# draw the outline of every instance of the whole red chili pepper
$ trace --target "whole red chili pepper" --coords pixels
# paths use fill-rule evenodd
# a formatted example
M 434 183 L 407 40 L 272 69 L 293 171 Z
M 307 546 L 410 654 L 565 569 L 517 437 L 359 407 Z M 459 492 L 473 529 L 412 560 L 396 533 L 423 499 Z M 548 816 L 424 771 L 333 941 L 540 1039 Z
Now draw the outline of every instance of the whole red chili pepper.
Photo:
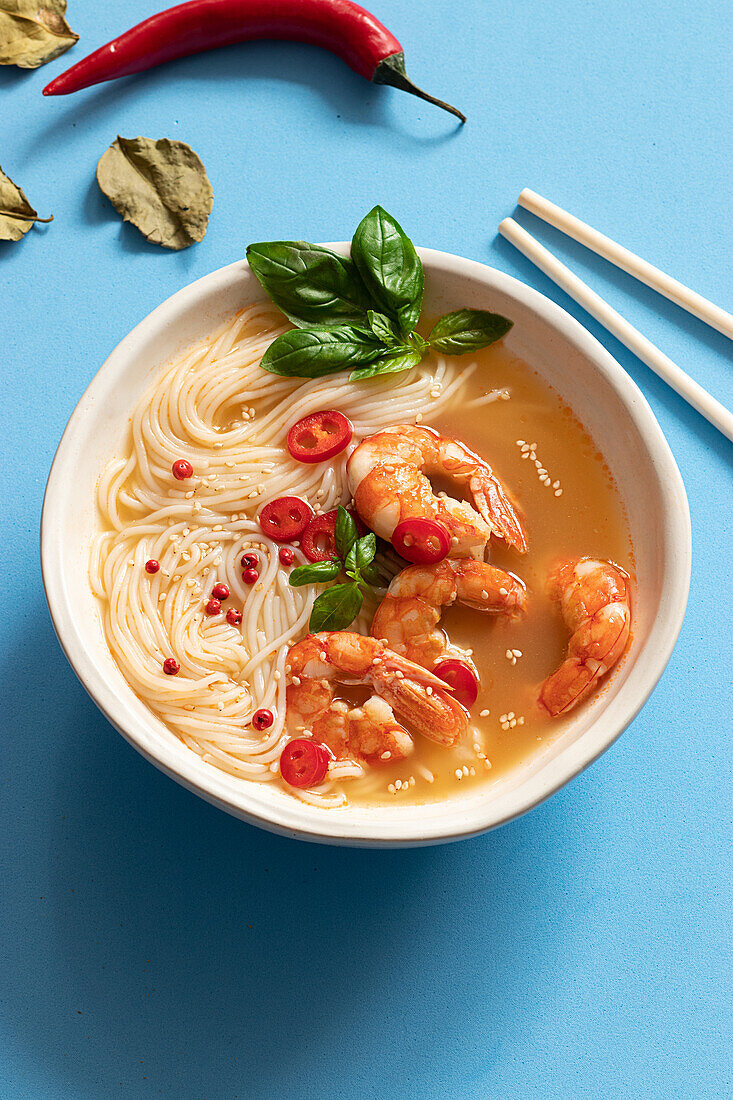
M 360 75 L 377 84 L 388 84 L 411 93 L 452 113 L 464 123 L 465 117 L 459 110 L 421 90 L 407 77 L 401 44 L 372 14 L 349 0 L 191 0 L 150 17 L 97 50 L 63 73 L 44 88 L 43 95 L 65 95 L 98 83 L 146 70 L 164 62 L 213 48 L 255 39 L 295 40 L 322 47 L 338 55 Z

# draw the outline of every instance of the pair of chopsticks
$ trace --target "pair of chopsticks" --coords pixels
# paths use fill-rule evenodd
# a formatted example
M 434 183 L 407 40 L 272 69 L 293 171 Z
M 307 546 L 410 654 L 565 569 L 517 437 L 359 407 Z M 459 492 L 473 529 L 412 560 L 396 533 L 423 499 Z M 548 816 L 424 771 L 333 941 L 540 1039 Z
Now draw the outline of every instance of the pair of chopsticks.
M 499 232 L 691 405 L 729 439 L 733 442 L 733 414 L 645 337 L 587 285 L 510 217 L 499 224 Z M 663 272 L 531 190 L 526 188 L 519 196 L 518 204 L 663 295 L 733 340 L 733 316 Z

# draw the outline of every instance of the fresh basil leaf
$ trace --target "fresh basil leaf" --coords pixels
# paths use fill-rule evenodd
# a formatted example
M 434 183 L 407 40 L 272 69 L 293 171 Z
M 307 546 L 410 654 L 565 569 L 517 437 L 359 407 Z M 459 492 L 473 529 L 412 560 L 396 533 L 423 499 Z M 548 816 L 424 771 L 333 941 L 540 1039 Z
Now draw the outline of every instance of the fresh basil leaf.
M 298 377 L 315 378 L 370 362 L 384 354 L 384 349 L 371 334 L 351 326 L 340 326 L 296 329 L 285 333 L 275 339 L 268 347 L 261 361 L 262 368 L 274 374 Z
M 380 581 L 378 566 L 374 560 L 367 565 L 363 566 L 361 571 L 362 581 L 373 587 L 379 585 Z
M 404 346 L 402 338 L 395 328 L 393 323 L 385 314 L 369 310 L 367 314 L 367 318 L 370 329 L 379 340 L 387 347 L 391 348 Z
M 408 337 L 408 341 L 412 348 L 423 356 L 426 354 L 430 346 L 429 341 L 425 340 L 417 331 L 413 331 Z
M 341 571 L 341 562 L 334 559 L 330 561 L 324 561 L 298 567 L 291 571 L 289 578 L 289 586 L 297 587 L 309 584 L 323 583 L 335 579 Z
M 419 364 L 423 357 L 423 353 L 411 349 L 401 350 L 397 354 L 382 357 L 364 367 L 354 369 L 349 376 L 349 381 L 358 381 L 389 373 L 397 373 L 411 368 Z
M 293 323 L 300 327 L 334 324 L 366 324 L 366 311 L 370 304 L 367 292 L 352 261 L 328 249 L 301 241 L 275 241 L 252 244 L 247 247 L 246 256 L 252 271 L 271 299 Z
M 344 563 L 345 573 L 354 580 L 358 580 L 359 578 L 357 570 L 356 557 L 356 543 L 351 548 L 346 556 Z
M 357 541 L 354 548 L 356 560 L 356 566 L 358 570 L 362 572 L 374 559 L 376 552 L 376 536 L 373 532 L 369 532 Z
M 363 595 L 357 584 L 353 583 L 333 585 L 320 595 L 314 602 L 309 622 L 309 631 L 316 632 L 323 630 L 336 631 L 346 629 L 354 620 L 360 611 L 363 601 Z
M 345 569 L 348 575 L 358 581 L 373 560 L 376 553 L 376 537 L 373 531 L 369 533 L 356 541 L 350 550 L 345 560 Z
M 478 350 L 489 345 L 504 336 L 513 327 L 513 322 L 501 315 L 481 310 L 464 309 L 446 314 L 440 318 L 427 338 L 431 347 L 450 355 L 459 355 Z
M 346 558 L 356 541 L 358 533 L 356 524 L 352 515 L 343 506 L 339 506 L 337 512 L 334 534 L 336 549 L 342 560 Z
M 395 219 L 380 206 L 376 206 L 361 222 L 354 235 L 351 247 L 351 256 L 370 295 L 382 307 L 383 311 L 396 320 L 403 335 L 414 329 L 420 316 L 424 282 L 424 274 L 422 264 L 412 243 Z

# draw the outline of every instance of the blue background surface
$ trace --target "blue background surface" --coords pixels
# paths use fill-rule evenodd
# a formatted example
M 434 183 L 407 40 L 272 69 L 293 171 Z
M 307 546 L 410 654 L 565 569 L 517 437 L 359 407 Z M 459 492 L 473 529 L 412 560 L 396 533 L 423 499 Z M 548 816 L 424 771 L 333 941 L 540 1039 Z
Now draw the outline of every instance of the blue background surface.
M 70 20 L 83 42 L 37 73 L 0 70 L 0 162 L 40 211 L 57 217 L 16 244 L 0 244 L 0 339 L 4 405 L 2 626 L 3 737 L 0 1096 L 62 1099 L 157 1096 L 214 1100 L 309 1097 L 729 1097 L 730 860 L 731 446 L 495 234 L 523 186 L 531 186 L 731 310 L 730 7 L 721 0 L 486 4 L 485 0 L 374 0 L 375 10 L 404 42 L 412 78 L 466 109 L 467 126 L 401 93 L 367 84 L 329 54 L 291 44 L 264 43 L 219 51 L 66 99 L 44 100 L 39 91 L 52 76 L 156 7 L 154 0 L 109 4 L 71 0 Z M 669 668 L 642 714 L 616 746 L 573 784 L 525 818 L 485 837 L 451 846 L 389 853 L 332 849 L 287 841 L 245 826 L 198 800 L 144 762 L 104 721 L 75 679 L 53 635 L 41 588 L 37 546 L 43 488 L 56 444 L 79 395 L 114 344 L 161 300 L 194 279 L 241 256 L 247 241 L 283 237 L 345 239 L 375 201 L 392 210 L 417 242 L 488 262 L 551 295 L 598 335 L 642 387 L 666 432 L 687 486 L 694 528 L 694 563 L 689 612 Z M 183 138 L 201 155 L 213 183 L 216 204 L 205 241 L 177 255 L 148 244 L 110 209 L 93 180 L 96 161 L 117 133 Z M 518 218 L 716 396 L 733 405 L 730 343 L 522 212 Z

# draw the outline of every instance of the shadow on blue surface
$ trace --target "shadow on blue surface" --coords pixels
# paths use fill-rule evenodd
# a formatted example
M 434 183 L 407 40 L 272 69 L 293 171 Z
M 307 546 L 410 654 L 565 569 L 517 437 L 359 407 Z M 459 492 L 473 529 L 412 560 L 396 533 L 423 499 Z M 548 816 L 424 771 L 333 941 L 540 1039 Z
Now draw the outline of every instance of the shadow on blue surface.
M 232 109 L 228 119 L 216 119 L 218 125 L 228 122 L 233 131 L 234 148 L 248 149 L 248 134 L 238 127 L 237 110 L 248 111 L 247 84 L 277 82 L 302 87 L 304 94 L 318 96 L 344 125 L 397 129 L 406 141 L 430 145 L 450 142 L 462 129 L 455 119 L 436 108 L 429 109 L 443 120 L 438 134 L 427 134 L 412 130 L 388 109 L 390 96 L 405 94 L 372 84 L 357 74 L 338 58 L 324 50 L 288 42 L 261 41 L 223 48 L 173 61 L 154 69 L 80 91 L 68 97 L 52 97 L 49 104 L 62 100 L 64 107 L 49 111 L 50 119 L 46 126 L 33 134 L 30 155 L 73 125 L 89 125 L 109 116 L 111 125 L 119 112 L 120 96 L 129 97 L 132 101 L 155 97 L 162 85 L 170 86 L 181 80 L 181 98 L 197 94 L 185 82 L 199 82 L 204 89 L 213 80 L 232 87 Z
M 363 1052 L 384 1042 L 384 1078 L 363 1081 L 363 1095 L 403 1094 L 405 1057 L 428 1057 L 432 1040 L 461 1046 L 465 1074 L 486 1074 L 505 1032 L 541 973 L 538 934 L 548 958 L 557 956 L 559 927 L 550 916 L 562 903 L 567 869 L 557 844 L 539 856 L 533 836 L 547 828 L 563 833 L 562 812 L 548 805 L 537 815 L 481 839 L 441 848 L 383 852 L 331 848 L 281 839 L 245 825 L 210 807 L 150 767 L 114 732 L 74 680 L 44 611 L 37 606 L 34 631 L 18 640 L 5 672 L 6 682 L 26 685 L 10 710 L 6 739 L 16 757 L 11 766 L 17 803 L 8 838 L 18 876 L 3 927 L 15 940 L 6 977 L 5 1022 L 16 1044 L 64 1096 L 157 1095 L 244 1098 L 308 1094 L 308 1068 L 323 1081 L 321 1060 L 349 1058 L 351 1081 L 358 1080 Z M 493 1022 L 492 1049 L 466 1047 L 466 983 Z M 386 1015 L 404 998 L 420 1004 L 419 1023 L 406 1016 L 398 1035 L 382 1035 Z M 39 653 L 43 653 L 44 683 L 34 675 Z

